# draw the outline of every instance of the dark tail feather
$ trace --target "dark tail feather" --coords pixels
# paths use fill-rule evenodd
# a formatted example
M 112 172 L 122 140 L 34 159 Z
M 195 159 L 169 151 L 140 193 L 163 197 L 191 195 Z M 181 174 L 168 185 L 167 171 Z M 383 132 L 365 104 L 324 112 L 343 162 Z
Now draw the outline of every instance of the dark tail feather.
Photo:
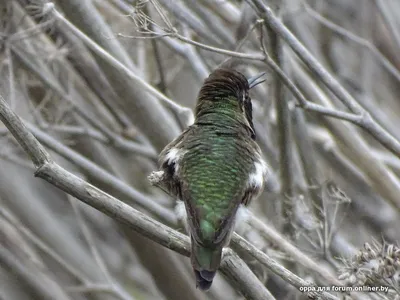
M 196 286 L 202 290 L 208 290 L 211 286 L 216 273 L 219 267 L 221 259 L 222 252 L 222 248 L 209 248 L 202 246 L 198 245 L 192 237 L 192 250 L 191 259 L 196 278 Z
M 206 291 L 209 290 L 212 284 L 214 276 L 215 276 L 216 272 L 212 271 L 200 271 L 194 270 L 196 278 L 196 287 L 201 289 L 202 290 Z

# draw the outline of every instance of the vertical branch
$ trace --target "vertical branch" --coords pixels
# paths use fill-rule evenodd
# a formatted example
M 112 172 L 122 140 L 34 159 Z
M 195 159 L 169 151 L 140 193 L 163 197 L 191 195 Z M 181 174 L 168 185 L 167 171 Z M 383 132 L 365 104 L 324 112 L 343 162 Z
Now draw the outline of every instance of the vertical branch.
M 158 41 L 155 39 L 151 39 L 151 46 L 153 50 L 155 60 L 159 77 L 159 81 L 158 86 L 159 89 L 162 93 L 167 95 L 167 87 L 165 77 L 165 72 L 161 58 L 161 53 Z M 149 8 L 146 4 L 143 8 L 145 14 L 149 16 L 150 16 Z M 155 27 L 154 23 L 150 22 L 149 26 L 152 31 L 156 31 L 156 25 Z
M 293 210 L 294 185 L 293 174 L 293 158 L 292 154 L 291 119 L 288 103 L 288 99 L 285 95 L 282 82 L 278 76 L 273 76 L 271 84 L 271 99 L 275 100 L 277 112 L 278 134 L 278 143 L 280 158 L 280 171 L 282 203 L 282 213 L 284 221 L 283 228 L 284 233 L 292 237 L 294 234 L 292 225 L 290 221 L 292 219 L 294 211 Z M 269 51 L 271 59 L 283 70 L 283 55 L 282 42 L 278 35 L 266 24 L 269 40 L 268 40 L 270 51 Z M 279 5 L 275 5 L 275 9 L 279 10 Z
M 322 65 L 310 52 L 295 36 L 275 15 L 269 7 L 262 0 L 247 0 L 247 1 L 255 4 L 259 12 L 268 24 L 293 50 L 311 71 L 324 83 L 326 87 L 336 95 L 340 101 L 350 109 L 354 113 L 364 116 L 363 127 L 366 130 L 382 144 L 395 154 L 400 157 L 400 141 L 395 138 L 378 123 L 370 115 L 339 82 L 335 77 L 326 70 Z
M 152 39 L 151 42 L 157 66 L 159 76 L 159 80 L 158 87 L 159 89 L 162 93 L 167 94 L 167 89 L 165 77 L 163 64 L 161 59 L 161 55 L 158 42 L 154 39 Z
M 74 1 L 61 1 L 60 4 L 70 19 L 65 18 L 55 10 L 52 11 L 53 16 L 57 18 L 60 26 L 64 26 L 70 30 L 77 36 L 90 48 L 94 51 L 98 59 L 98 63 L 103 70 L 111 84 L 119 96 L 119 100 L 124 109 L 140 129 L 151 139 L 151 143 L 159 150 L 161 149 L 179 133 L 179 126 L 168 112 L 153 95 L 156 94 L 159 99 L 167 99 L 165 96 L 146 83 L 141 77 L 138 70 L 127 55 L 126 51 L 122 47 L 116 39 L 112 38 L 113 33 L 104 19 L 90 1 Z M 86 35 L 69 21 L 71 20 L 79 26 L 89 35 Z M 92 36 L 95 42 L 87 36 Z M 175 104 L 168 99 L 170 104 Z M 130 98 L 130 102 L 125 100 Z

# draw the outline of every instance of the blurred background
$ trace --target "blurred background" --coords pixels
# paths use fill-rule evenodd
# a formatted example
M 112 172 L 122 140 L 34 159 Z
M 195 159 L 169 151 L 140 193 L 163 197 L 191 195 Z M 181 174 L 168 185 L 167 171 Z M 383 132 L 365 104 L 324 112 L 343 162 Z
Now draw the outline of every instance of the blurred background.
M 400 2 L 396 0 L 288 0 L 284 1 L 160 0 L 144 1 L 122 0 L 87 0 L 53 1 L 54 6 L 43 0 L 6 0 L 0 2 L 0 94 L 62 167 L 155 219 L 181 232 L 174 213 L 174 200 L 148 183 L 147 175 L 157 169 L 157 154 L 187 126 L 188 115 L 184 108 L 194 109 L 198 91 L 207 75 L 233 55 L 236 68 L 248 76 L 267 71 L 267 81 L 252 90 L 253 114 L 258 142 L 271 169 L 265 192 L 250 207 L 258 221 L 248 221 L 239 233 L 256 247 L 305 280 L 324 286 L 333 284 L 286 251 L 284 246 L 268 233 L 265 226 L 293 245 L 297 252 L 310 258 L 345 286 L 389 286 L 390 293 L 336 293 L 340 299 L 399 299 L 399 264 L 400 158 L 370 134 L 371 127 L 361 128 L 353 123 L 304 109 L 271 67 L 271 59 L 297 87 L 306 100 L 337 111 L 351 112 L 323 82 L 318 73 L 312 71 L 262 18 L 259 3 L 264 3 L 358 103 L 361 108 L 356 114 L 361 119 L 367 111 L 378 125 L 400 141 L 400 70 Z M 197 290 L 189 259 L 157 244 L 34 176 L 34 166 L 2 122 L 0 128 L 0 299 L 245 299 L 224 276 L 218 274 L 211 290 L 207 293 Z M 307 299 L 296 288 L 245 253 L 239 253 L 259 279 L 276 299 Z M 108 58 L 104 58 L 111 55 L 132 73 L 179 105 L 171 105 L 162 100 Z M 90 49 L 82 38 L 71 31 L 68 21 L 103 48 L 100 52 Z M 57 17 L 53 7 L 66 19 Z M 224 53 L 221 48 L 235 53 Z

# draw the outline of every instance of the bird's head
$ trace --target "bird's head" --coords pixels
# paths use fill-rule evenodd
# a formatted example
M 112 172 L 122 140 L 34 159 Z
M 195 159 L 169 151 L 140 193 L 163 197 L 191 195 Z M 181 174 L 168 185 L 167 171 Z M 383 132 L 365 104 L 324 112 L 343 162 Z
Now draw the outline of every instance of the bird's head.
M 248 79 L 241 73 L 232 69 L 219 68 L 212 72 L 206 80 L 200 90 L 198 97 L 198 101 L 195 112 L 197 118 L 202 116 L 211 112 L 217 111 L 222 113 L 239 114 L 247 127 L 252 131 L 253 138 L 255 138 L 255 132 L 252 120 L 252 105 L 249 93 L 250 89 L 265 80 L 257 80 L 266 73 L 263 73 Z

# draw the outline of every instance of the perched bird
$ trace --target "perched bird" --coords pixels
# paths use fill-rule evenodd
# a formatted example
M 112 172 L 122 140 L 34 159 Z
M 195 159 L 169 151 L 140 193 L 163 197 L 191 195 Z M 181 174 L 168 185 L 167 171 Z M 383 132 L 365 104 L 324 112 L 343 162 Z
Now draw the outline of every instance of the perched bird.
M 235 224 L 235 217 L 241 205 L 248 205 L 253 197 L 257 196 L 262 191 L 267 174 L 267 166 L 262 157 L 261 150 L 255 141 L 256 135 L 252 120 L 252 104 L 249 95 L 249 90 L 262 81 L 257 81 L 263 74 L 247 80 L 245 76 L 239 72 L 232 69 L 219 68 L 212 72 L 205 81 L 198 95 L 198 101 L 195 111 L 195 123 L 164 148 L 159 157 L 160 170 L 151 175 L 153 183 L 160 186 L 179 199 L 177 206 L 180 213 L 185 215 L 186 227 L 191 238 L 191 260 L 196 278 L 196 286 L 203 290 L 208 290 L 211 286 L 213 279 L 220 264 L 223 247 L 228 244 Z

